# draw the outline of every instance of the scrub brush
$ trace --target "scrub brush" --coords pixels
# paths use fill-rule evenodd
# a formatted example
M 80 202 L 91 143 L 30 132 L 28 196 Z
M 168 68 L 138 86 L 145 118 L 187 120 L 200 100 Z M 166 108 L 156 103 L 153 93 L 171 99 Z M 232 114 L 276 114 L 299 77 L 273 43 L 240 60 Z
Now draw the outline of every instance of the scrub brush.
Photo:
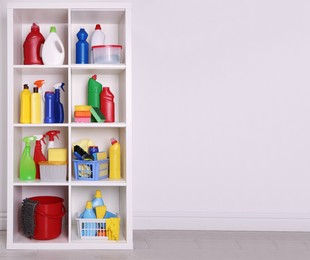
M 27 237 L 31 238 L 34 236 L 35 224 L 35 210 L 38 203 L 38 202 L 30 200 L 30 199 L 27 198 L 23 200 L 21 212 L 22 224 L 23 232 Z

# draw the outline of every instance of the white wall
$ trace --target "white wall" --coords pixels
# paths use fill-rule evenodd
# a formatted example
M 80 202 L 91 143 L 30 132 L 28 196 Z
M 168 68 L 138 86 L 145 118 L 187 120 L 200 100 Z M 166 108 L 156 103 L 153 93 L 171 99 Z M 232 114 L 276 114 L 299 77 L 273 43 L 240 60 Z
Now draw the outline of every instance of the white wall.
M 228 0 L 154 1 L 132 0 L 133 8 L 133 97 L 134 193 L 134 228 L 207 229 L 278 230 L 310 230 L 310 76 L 310 3 L 306 0 Z M 0 212 L 6 213 L 6 171 L 2 170 L 2 182 Z M 6 63 L 4 58 L 0 68 L 3 89 L 5 93 Z M 5 35 L 5 11 L 1 8 L 1 35 Z M 5 36 L 0 42 L 1 58 L 5 56 Z M 5 126 L 0 130 L 1 142 L 5 143 Z M 5 98 L 2 94 L 1 110 L 5 111 Z M 0 151 L 0 158 L 6 158 L 5 149 Z M 0 121 L 5 123 L 5 115 L 0 113 Z

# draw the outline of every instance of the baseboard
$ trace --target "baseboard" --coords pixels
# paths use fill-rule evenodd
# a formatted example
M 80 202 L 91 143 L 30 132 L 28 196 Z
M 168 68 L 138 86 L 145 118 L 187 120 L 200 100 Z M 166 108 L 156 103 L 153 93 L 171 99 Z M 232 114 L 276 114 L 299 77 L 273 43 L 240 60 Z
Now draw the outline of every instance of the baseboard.
M 156 212 L 134 212 L 133 224 L 133 228 L 137 230 L 143 230 L 147 229 L 152 230 L 214 230 L 263 231 L 304 231 L 302 232 L 310 231 L 310 214 L 273 213 L 217 213 L 213 213 L 197 212 L 193 213 L 181 212 L 164 212 L 160 213 Z
M 0 212 L 0 230 L 6 230 L 7 228 L 7 214 L 4 212 Z

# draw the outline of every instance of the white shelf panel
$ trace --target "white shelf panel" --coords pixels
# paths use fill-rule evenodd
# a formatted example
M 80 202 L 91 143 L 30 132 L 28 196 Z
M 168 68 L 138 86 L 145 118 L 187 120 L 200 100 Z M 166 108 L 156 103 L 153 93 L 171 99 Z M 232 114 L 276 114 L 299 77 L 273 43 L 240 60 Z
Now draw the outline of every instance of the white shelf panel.
M 44 124 L 46 123 L 38 124 L 24 124 L 16 123 L 18 124 L 13 124 L 14 127 L 18 128 L 29 127 L 27 128 L 31 127 L 29 128 L 36 127 L 40 128 L 43 127 L 47 128 L 64 127 L 68 127 L 69 125 L 68 123 L 54 124 Z
M 121 73 L 126 70 L 126 65 L 124 64 L 72 64 L 70 67 L 72 71 L 72 74 L 75 75 L 94 74 L 113 75 L 117 75 Z
M 117 187 L 122 186 L 126 186 L 127 184 L 125 180 L 123 179 L 117 180 L 113 180 L 109 179 L 97 181 L 81 181 L 73 179 L 71 182 L 71 185 L 74 186 L 115 186 Z
M 73 127 L 80 128 L 86 127 L 85 128 L 103 128 L 124 128 L 126 127 L 126 123 L 122 122 L 116 122 L 112 123 L 71 123 L 72 128 Z
M 18 180 L 20 179 L 15 179 L 13 185 L 16 186 L 69 186 L 69 182 L 68 181 L 64 182 L 44 182 L 40 180 L 24 181 Z

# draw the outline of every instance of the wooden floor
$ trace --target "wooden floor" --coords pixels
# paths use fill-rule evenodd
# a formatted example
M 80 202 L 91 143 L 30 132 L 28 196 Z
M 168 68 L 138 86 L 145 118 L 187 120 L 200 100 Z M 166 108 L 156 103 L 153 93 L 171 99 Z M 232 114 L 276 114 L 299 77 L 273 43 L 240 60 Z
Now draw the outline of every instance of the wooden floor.
M 182 259 L 197 260 L 195 259 L 214 260 L 310 260 L 310 232 L 244 232 L 222 231 L 147 231 L 134 231 L 134 250 L 115 251 L 85 250 L 44 250 L 6 250 L 6 231 L 0 231 L 0 259 L 17 259 L 22 260 L 35 259 L 39 260 L 54 259 L 67 259 L 82 260 L 103 259 L 107 260 L 111 259 L 115 260 L 130 259 L 148 259 L 157 260 L 174 259 L 178 260 Z

